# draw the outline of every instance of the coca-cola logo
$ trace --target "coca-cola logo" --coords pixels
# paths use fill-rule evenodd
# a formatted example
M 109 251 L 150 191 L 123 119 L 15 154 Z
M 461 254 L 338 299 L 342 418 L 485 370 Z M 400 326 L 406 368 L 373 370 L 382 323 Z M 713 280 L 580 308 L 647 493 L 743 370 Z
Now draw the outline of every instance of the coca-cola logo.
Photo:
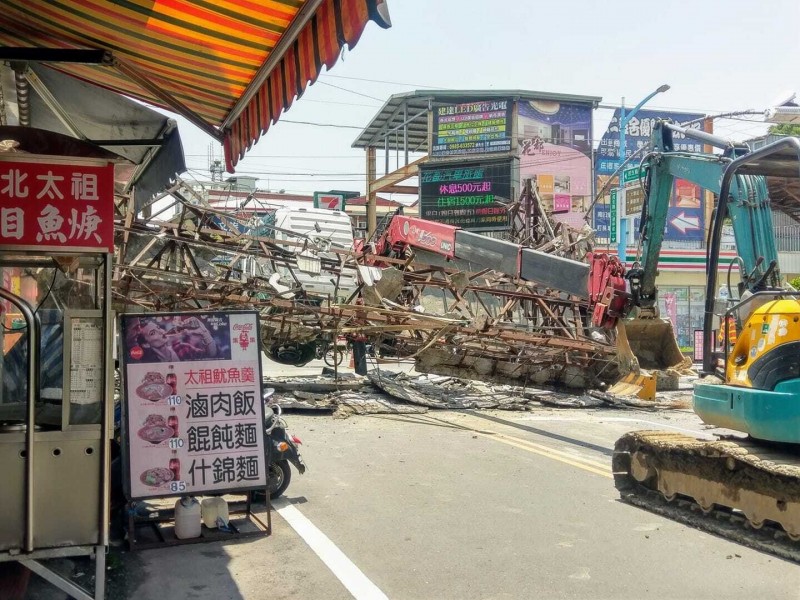
M 143 349 L 139 346 L 138 345 L 133 347 L 130 350 L 130 357 L 135 360 L 140 360 L 143 356 Z
M 236 331 L 248 331 L 252 330 L 254 324 L 250 323 L 246 323 L 244 324 L 236 324 L 233 326 L 233 330 Z
M 410 234 L 409 233 L 410 226 L 408 221 L 404 221 L 403 223 L 402 230 L 403 236 L 406 237 Z

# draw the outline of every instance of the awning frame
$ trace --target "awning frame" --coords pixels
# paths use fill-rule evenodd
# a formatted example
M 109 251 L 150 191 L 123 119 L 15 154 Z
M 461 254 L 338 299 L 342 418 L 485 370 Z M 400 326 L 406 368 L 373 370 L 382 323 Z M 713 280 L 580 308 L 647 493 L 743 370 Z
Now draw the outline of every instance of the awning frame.
M 284 57 L 287 50 L 296 40 L 307 24 L 314 16 L 324 0 L 308 0 L 297 14 L 294 20 L 273 49 L 237 102 L 224 120 L 220 128 L 222 130 L 229 129 L 234 121 L 240 116 L 270 75 L 275 67 Z

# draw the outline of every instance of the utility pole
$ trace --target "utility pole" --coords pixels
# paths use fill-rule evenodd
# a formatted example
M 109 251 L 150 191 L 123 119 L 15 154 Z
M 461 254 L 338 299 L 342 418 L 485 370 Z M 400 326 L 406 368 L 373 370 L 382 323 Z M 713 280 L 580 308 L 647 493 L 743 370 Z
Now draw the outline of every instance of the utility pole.
M 619 160 L 618 167 L 621 166 L 627 157 L 626 148 L 626 129 L 629 122 L 648 101 L 658 94 L 669 90 L 671 86 L 664 84 L 651 93 L 635 106 L 630 112 L 626 112 L 624 96 L 622 99 L 620 110 L 619 127 L 619 149 L 618 156 Z M 623 264 L 626 260 L 627 242 L 627 219 L 622 218 L 622 214 L 624 205 L 624 199 L 620 198 L 617 211 L 618 217 L 618 255 Z M 618 174 L 619 182 L 619 189 L 622 190 L 622 180 L 623 174 L 621 170 Z

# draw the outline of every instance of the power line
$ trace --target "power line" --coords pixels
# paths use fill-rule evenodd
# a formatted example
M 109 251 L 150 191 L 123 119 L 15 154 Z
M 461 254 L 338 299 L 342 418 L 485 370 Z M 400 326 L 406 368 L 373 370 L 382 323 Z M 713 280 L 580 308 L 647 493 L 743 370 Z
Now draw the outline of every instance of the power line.
M 375 100 L 382 105 L 385 101 L 385 99 L 378 98 L 373 96 L 338 86 L 322 81 L 317 80 L 319 84 L 324 85 L 344 91 L 360 96 Z
M 280 119 L 277 123 L 287 123 L 307 125 L 323 127 L 340 128 L 363 130 L 364 126 L 347 125 L 326 123 L 320 123 L 304 121 L 299 121 L 284 119 Z
M 323 77 L 367 82 L 412 87 L 432 89 L 453 89 L 451 88 L 442 88 L 438 86 L 434 86 L 419 84 L 415 84 L 392 81 L 353 77 L 326 74 Z

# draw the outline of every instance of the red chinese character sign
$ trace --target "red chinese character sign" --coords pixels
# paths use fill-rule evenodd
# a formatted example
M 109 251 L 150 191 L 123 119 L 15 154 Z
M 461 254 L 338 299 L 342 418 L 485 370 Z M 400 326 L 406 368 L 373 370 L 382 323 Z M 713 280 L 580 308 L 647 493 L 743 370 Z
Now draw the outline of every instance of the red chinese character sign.
M 124 427 L 126 452 L 127 492 L 130 499 L 263 489 L 267 484 L 261 392 L 260 350 L 257 313 L 214 312 L 140 315 L 122 315 L 120 322 L 120 347 L 124 376 Z
M 12 155 L 0 157 L 0 247 L 40 250 L 50 248 L 63 252 L 76 251 L 94 251 L 113 252 L 114 182 L 114 168 L 112 163 L 82 159 Z

